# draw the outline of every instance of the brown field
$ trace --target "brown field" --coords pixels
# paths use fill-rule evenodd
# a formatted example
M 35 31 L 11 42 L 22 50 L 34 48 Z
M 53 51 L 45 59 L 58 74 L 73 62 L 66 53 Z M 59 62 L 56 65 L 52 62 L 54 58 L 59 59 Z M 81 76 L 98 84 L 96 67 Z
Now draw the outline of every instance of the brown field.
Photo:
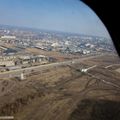
M 120 73 L 120 69 L 119 67 L 116 71 Z
M 19 81 L 17 78 L 0 80 L 0 116 L 5 116 L 10 115 L 15 117 L 15 120 L 120 120 L 120 74 L 114 70 L 103 68 L 106 66 L 115 63 L 120 63 L 118 56 L 107 55 L 109 56 L 99 57 L 88 61 L 86 60 L 80 64 L 76 64 L 69 66 L 54 67 L 42 71 L 34 72 L 27 76 L 25 80 Z M 90 66 L 95 64 L 99 66 L 93 69 L 88 71 L 88 73 L 82 73 L 78 70 L 82 67 Z
M 67 55 L 63 55 L 62 53 L 53 51 L 51 52 L 52 51 L 47 51 L 35 48 L 28 48 L 25 50 L 29 53 L 32 53 L 38 55 L 39 54 L 43 54 L 44 55 L 53 57 L 60 61 L 62 61 L 76 58 L 80 58 L 80 56 L 76 55 L 69 55 L 71 54 Z

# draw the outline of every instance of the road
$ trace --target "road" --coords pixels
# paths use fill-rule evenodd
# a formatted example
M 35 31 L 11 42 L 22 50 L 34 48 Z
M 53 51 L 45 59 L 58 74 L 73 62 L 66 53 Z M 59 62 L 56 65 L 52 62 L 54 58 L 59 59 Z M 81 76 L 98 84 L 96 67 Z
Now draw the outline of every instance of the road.
M 24 73 L 24 75 L 29 74 L 33 71 L 36 72 L 34 71 L 38 72 L 36 71 L 41 71 L 47 69 L 51 67 L 58 67 L 64 65 L 74 64 L 79 63 L 85 60 L 93 59 L 94 58 L 104 56 L 102 55 L 97 55 L 95 56 L 91 56 L 83 58 L 71 60 L 67 61 L 54 63 L 43 65 L 35 66 L 27 68 L 25 68 L 14 70 L 4 72 L 0 73 L 0 78 L 7 78 L 20 77 L 21 73 Z
M 105 67 L 106 68 L 111 68 L 109 67 L 120 65 L 120 64 L 112 64 Z

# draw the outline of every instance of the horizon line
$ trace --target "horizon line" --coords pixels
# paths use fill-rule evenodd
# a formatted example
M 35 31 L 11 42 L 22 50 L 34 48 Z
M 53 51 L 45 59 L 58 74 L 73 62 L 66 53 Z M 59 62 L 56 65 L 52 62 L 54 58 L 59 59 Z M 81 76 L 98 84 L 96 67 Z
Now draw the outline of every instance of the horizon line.
M 111 39 L 111 37 L 108 37 L 95 35 L 90 34 L 92 35 L 83 33 L 71 32 L 59 30 L 55 30 L 42 28 L 33 27 L 25 26 L 14 25 L 6 24 L 0 24 L 0 26 L 4 26 L 8 27 L 6 26 L 10 27 L 14 27 L 22 29 L 31 29 L 32 31 L 32 29 L 36 30 L 40 30 L 52 32 L 59 32 L 71 34 L 84 35 L 82 36 L 86 35 L 85 36 L 100 37 L 108 39 Z

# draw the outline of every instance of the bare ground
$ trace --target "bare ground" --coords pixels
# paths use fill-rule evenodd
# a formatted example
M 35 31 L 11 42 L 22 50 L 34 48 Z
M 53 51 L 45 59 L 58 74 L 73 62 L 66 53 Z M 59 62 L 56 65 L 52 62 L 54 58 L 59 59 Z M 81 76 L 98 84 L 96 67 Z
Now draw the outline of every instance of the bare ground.
M 70 66 L 64 66 L 57 68 L 53 68 L 45 70 L 41 72 L 36 72 L 29 75 L 26 80 L 20 82 L 17 78 L 0 80 L 0 116 L 11 115 L 15 117 L 15 120 L 119 120 L 120 118 L 120 74 L 114 70 L 106 69 L 105 70 L 104 66 L 108 65 L 108 60 L 110 64 L 115 63 L 119 63 L 119 59 L 116 57 L 110 59 L 110 56 L 106 56 L 101 58 L 89 60 L 90 61 L 85 61 L 81 64 L 78 64 Z M 78 70 L 79 68 L 93 65 L 97 63 L 98 67 L 91 70 L 87 73 L 82 73 Z

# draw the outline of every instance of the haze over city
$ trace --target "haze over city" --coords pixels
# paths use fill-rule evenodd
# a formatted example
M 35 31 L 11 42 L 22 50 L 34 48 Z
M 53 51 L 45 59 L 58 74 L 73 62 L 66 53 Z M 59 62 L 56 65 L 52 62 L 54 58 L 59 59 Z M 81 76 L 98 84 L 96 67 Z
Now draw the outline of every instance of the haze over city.
M 102 120 L 120 120 L 120 60 L 113 45 L 112 41 L 104 25 L 91 9 L 78 0 L 0 0 L 0 119 L 19 120 Z
M 69 32 L 98 36 L 110 38 L 110 37 L 106 29 L 101 21 L 91 9 L 78 0 L 0 0 L 0 16 L 2 16 L 0 19 L 0 24 L 8 25 L 12 25 L 19 26 L 44 29 L 49 30 L 53 30 Z

